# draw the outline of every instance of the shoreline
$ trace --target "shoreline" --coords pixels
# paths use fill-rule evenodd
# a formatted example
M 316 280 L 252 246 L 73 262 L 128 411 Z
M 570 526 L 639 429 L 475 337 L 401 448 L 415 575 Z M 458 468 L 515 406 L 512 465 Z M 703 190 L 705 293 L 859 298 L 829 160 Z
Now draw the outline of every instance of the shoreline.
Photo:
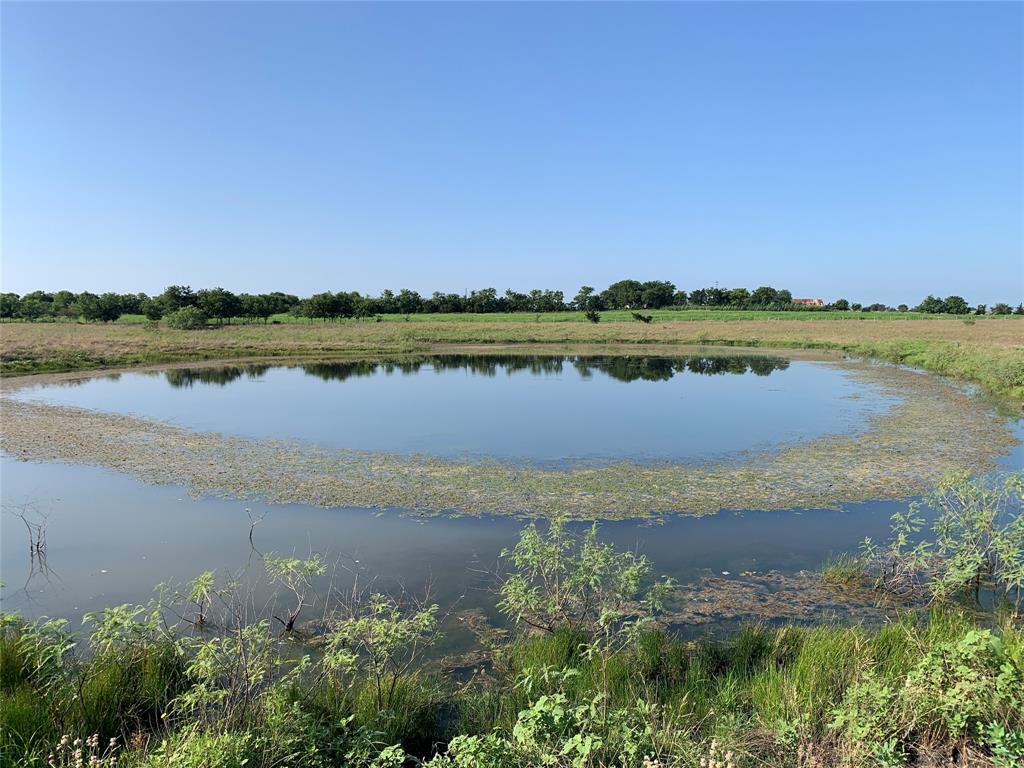
M 601 348 L 615 355 L 658 355 L 679 347 L 711 346 L 764 351 L 779 350 L 845 354 L 913 367 L 976 386 L 1009 411 L 1024 414 L 1024 318 L 939 319 L 793 319 L 790 312 L 769 317 L 728 319 L 668 320 L 649 325 L 625 322 L 590 323 L 512 318 L 500 321 L 459 316 L 399 321 L 323 324 L 237 325 L 193 331 L 176 331 L 160 327 L 123 324 L 0 324 L 0 384 L 33 375 L 92 371 L 111 372 L 168 365 L 197 365 L 216 362 L 274 359 L 366 359 L 371 357 L 480 351 L 527 354 L 542 350 Z
M 499 514 L 535 516 L 565 515 L 578 520 L 652 518 L 670 514 L 709 515 L 727 507 L 760 510 L 819 507 L 883 498 L 903 498 L 924 493 L 951 471 L 987 471 L 1016 443 L 1007 421 L 957 386 L 929 374 L 867 362 L 833 359 L 830 364 L 844 367 L 865 384 L 897 399 L 888 412 L 868 417 L 863 431 L 828 435 L 802 442 L 744 454 L 741 460 L 646 465 L 628 461 L 555 470 L 496 460 L 475 461 L 330 448 L 298 440 L 261 440 L 191 430 L 149 419 L 91 410 L 35 403 L 10 396 L 27 385 L 39 386 L 114 374 L 93 372 L 19 378 L 3 386 L 4 428 L 0 447 L 15 459 L 90 464 L 111 468 L 150 483 L 184 485 L 193 494 L 265 499 L 269 503 L 302 503 L 325 507 L 402 507 L 422 513 Z

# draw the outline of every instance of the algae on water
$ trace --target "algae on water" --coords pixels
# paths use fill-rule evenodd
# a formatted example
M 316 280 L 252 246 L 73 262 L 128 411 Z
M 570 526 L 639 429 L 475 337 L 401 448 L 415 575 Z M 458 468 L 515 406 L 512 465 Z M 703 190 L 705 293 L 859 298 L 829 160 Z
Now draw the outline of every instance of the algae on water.
M 427 513 L 562 515 L 579 519 L 625 519 L 678 513 L 702 515 L 725 509 L 767 510 L 800 507 L 828 507 L 847 502 L 912 496 L 926 492 L 951 470 L 988 470 L 1015 442 L 1005 420 L 962 390 L 931 376 L 889 366 L 845 363 L 852 375 L 897 401 L 888 411 L 869 417 L 864 429 L 701 464 L 619 462 L 597 466 L 583 464 L 554 469 L 507 461 L 457 459 L 328 448 L 300 441 L 251 439 L 189 430 L 152 420 L 90 410 L 41 404 L 4 396 L 3 450 L 18 459 L 53 460 L 106 466 L 153 483 L 184 485 L 193 493 L 262 498 L 272 503 L 303 503 L 321 506 L 400 507 Z

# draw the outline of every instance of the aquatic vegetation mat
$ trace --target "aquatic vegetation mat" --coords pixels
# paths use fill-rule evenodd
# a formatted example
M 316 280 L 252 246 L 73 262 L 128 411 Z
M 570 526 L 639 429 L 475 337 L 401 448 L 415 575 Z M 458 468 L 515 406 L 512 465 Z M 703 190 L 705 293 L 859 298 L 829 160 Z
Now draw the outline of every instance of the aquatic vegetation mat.
M 2 450 L 22 460 L 71 462 L 106 466 L 150 483 L 184 485 L 193 493 L 262 498 L 271 503 L 302 503 L 322 506 L 399 507 L 426 513 L 561 515 L 583 519 L 622 519 L 678 513 L 701 515 L 728 509 L 759 510 L 830 507 L 841 503 L 922 495 L 953 470 L 986 471 L 1016 442 L 1006 421 L 960 389 L 934 377 L 886 365 L 847 362 L 841 364 L 864 385 L 896 401 L 886 412 L 869 416 L 863 429 L 700 464 L 617 462 L 599 466 L 577 465 L 553 469 L 502 461 L 450 459 L 328 448 L 300 441 L 251 439 L 191 430 L 153 420 L 3 397 Z
M 685 630 L 728 622 L 737 625 L 768 621 L 811 626 L 822 623 L 838 622 L 846 624 L 875 625 L 913 609 L 920 610 L 926 603 L 883 604 L 878 593 L 865 584 L 836 586 L 825 583 L 819 572 L 805 571 L 789 574 L 777 571 L 749 572 L 733 577 L 706 575 L 693 582 L 674 586 L 668 595 L 665 614 L 660 617 L 665 624 Z

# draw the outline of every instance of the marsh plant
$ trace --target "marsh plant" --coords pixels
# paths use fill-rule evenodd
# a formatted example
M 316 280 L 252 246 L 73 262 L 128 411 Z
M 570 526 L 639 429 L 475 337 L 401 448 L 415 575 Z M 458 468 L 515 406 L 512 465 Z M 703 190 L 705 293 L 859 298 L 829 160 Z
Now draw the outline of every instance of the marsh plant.
M 315 555 L 305 559 L 290 557 L 281 557 L 274 554 L 264 555 L 263 561 L 267 572 L 273 582 L 283 584 L 294 598 L 294 606 L 288 610 L 286 620 L 275 615 L 274 618 L 284 626 L 286 632 L 292 632 L 302 609 L 307 602 L 307 596 L 312 590 L 311 579 L 324 574 L 327 569 L 325 564 Z
M 214 571 L 205 571 L 192 581 L 189 591 L 189 601 L 194 607 L 193 622 L 196 627 L 203 627 L 207 625 L 208 615 L 212 600 L 215 576 Z
M 671 582 L 667 580 L 649 583 L 652 566 L 647 557 L 628 551 L 617 551 L 613 545 L 598 540 L 596 523 L 589 526 L 581 536 L 568 532 L 565 520 L 556 517 L 543 532 L 535 522 L 524 528 L 516 545 L 501 554 L 513 567 L 501 577 L 499 609 L 515 621 L 546 632 L 560 630 L 597 632 L 608 636 L 628 633 L 652 617 L 654 612 L 660 609 Z
M 423 654 L 441 638 L 438 626 L 438 605 L 412 600 L 405 594 L 398 598 L 378 591 L 365 596 L 354 593 L 355 599 L 348 601 L 344 608 L 328 621 L 323 660 L 324 669 L 330 676 L 347 678 L 349 682 L 368 679 L 371 683 L 377 710 L 382 712 L 392 707 L 401 682 L 415 670 Z
M 921 503 L 915 503 L 894 515 L 890 540 L 880 545 L 867 539 L 862 547 L 863 560 L 875 577 L 876 586 L 883 591 L 903 596 L 923 596 L 932 601 L 970 596 L 978 603 L 985 601 L 1009 604 L 1015 616 L 1020 614 L 1024 590 L 1024 475 L 1020 472 L 971 479 L 966 473 L 949 476 Z M 927 507 L 935 512 L 930 526 L 925 513 Z

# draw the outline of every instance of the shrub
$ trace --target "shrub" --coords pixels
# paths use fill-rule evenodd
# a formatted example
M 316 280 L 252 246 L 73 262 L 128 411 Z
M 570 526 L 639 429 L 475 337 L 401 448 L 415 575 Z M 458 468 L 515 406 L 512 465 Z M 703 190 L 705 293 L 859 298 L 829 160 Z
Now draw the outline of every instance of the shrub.
M 938 513 L 928 531 L 921 504 L 915 503 L 893 515 L 891 539 L 880 547 L 869 539 L 863 543 L 864 561 L 876 572 L 876 587 L 884 591 L 904 595 L 920 593 L 931 599 L 947 600 L 971 594 L 980 603 L 982 591 L 988 592 L 994 601 L 1007 603 L 1019 614 L 1024 595 L 1024 500 L 1024 474 L 1017 472 L 972 479 L 965 472 L 948 476 L 925 500 L 925 504 Z
M 954 641 L 936 643 L 912 669 L 901 692 L 907 711 L 917 713 L 931 726 L 944 729 L 953 739 L 968 735 L 987 722 L 1011 723 L 1019 727 L 1024 719 L 1024 680 L 1018 667 L 1008 658 L 1002 641 L 990 631 L 974 629 Z
M 203 311 L 197 307 L 191 306 L 186 306 L 167 314 L 162 318 L 168 327 L 179 330 L 183 330 L 200 329 L 206 326 L 208 319 L 207 315 Z

